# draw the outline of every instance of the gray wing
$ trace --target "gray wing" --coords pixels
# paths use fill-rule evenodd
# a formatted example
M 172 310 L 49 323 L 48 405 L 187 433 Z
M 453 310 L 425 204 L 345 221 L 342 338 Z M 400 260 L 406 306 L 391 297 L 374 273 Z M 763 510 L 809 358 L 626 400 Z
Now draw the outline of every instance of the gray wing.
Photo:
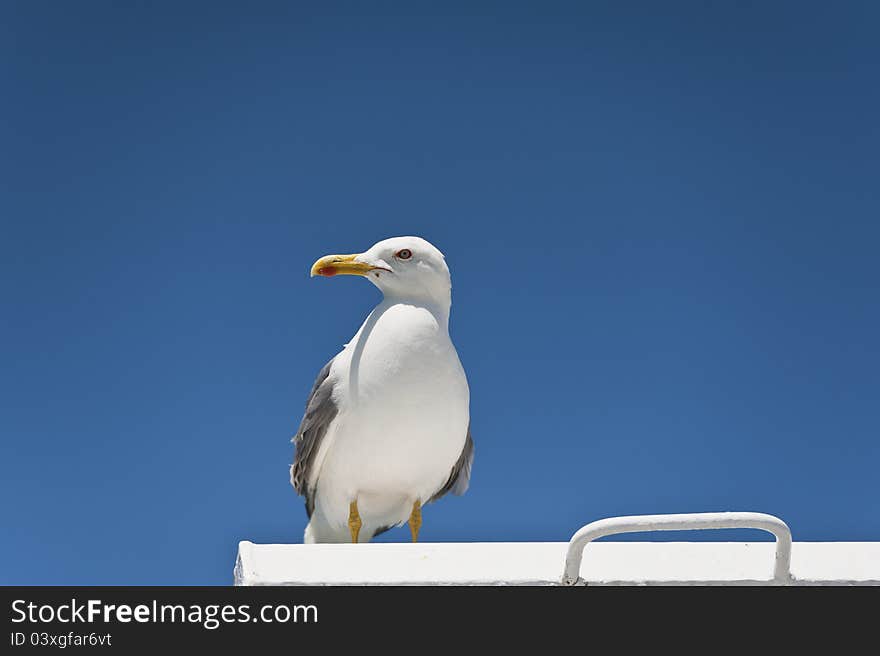
M 446 482 L 441 488 L 430 500 L 430 503 L 440 498 L 450 491 L 456 495 L 463 495 L 468 489 L 474 455 L 474 445 L 470 431 L 470 427 L 468 426 L 465 445 Z
M 297 493 L 305 496 L 307 514 L 310 518 L 314 509 L 314 489 L 310 489 L 308 485 L 312 468 L 320 448 L 321 442 L 327 431 L 330 424 L 337 414 L 338 409 L 332 398 L 333 383 L 328 379 L 332 361 L 332 358 L 319 372 L 307 401 L 303 418 L 292 441 L 295 445 L 295 458 L 290 470 L 291 484 Z

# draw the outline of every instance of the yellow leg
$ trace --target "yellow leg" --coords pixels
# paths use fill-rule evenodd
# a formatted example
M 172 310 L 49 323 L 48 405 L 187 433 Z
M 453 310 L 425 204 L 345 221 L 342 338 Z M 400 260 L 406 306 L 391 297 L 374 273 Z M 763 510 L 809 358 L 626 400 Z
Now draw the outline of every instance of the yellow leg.
M 422 523 L 421 506 L 420 501 L 416 500 L 413 505 L 412 512 L 409 521 L 412 537 L 412 542 L 416 543 L 418 539 L 418 534 Z
M 360 529 L 362 525 L 361 519 L 359 515 L 356 500 L 350 503 L 350 511 L 348 523 L 351 535 L 352 543 L 357 543 Z

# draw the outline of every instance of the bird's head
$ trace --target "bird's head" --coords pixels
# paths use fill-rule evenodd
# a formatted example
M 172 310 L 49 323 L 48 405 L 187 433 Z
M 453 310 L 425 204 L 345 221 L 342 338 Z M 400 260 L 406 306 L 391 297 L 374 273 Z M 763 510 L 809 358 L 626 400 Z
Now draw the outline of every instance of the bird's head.
M 427 301 L 449 306 L 451 291 L 450 273 L 442 253 L 429 242 L 419 237 L 410 236 L 385 239 L 375 244 L 363 253 L 346 255 L 328 255 L 316 260 L 311 269 L 311 276 L 358 275 L 366 277 L 382 291 L 385 296 L 402 300 Z

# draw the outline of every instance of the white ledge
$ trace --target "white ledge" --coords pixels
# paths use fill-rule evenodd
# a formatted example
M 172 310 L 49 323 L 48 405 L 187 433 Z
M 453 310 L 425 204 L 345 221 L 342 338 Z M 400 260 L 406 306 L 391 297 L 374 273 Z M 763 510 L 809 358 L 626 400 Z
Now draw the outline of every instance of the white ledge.
M 259 544 L 241 541 L 233 579 L 239 585 L 560 585 L 569 543 L 392 543 L 347 545 Z M 771 542 L 591 542 L 584 550 L 579 576 L 589 585 L 775 585 L 772 579 L 775 545 Z M 880 542 L 794 542 L 791 554 L 792 585 L 880 585 Z

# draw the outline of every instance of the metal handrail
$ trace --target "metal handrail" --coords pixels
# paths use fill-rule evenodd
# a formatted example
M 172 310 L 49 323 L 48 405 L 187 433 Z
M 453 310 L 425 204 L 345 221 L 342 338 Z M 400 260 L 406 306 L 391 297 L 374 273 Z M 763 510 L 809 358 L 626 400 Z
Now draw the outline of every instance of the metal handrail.
M 582 527 L 571 538 L 566 556 L 564 573 L 561 581 L 563 585 L 586 584 L 579 574 L 584 549 L 589 542 L 605 536 L 624 533 L 669 530 L 729 529 L 736 528 L 760 529 L 772 533 L 776 538 L 775 562 L 772 581 L 779 584 L 791 583 L 790 563 L 792 538 L 789 528 L 781 519 L 768 514 L 752 512 L 719 512 L 709 513 L 670 514 L 612 517 L 593 522 Z

